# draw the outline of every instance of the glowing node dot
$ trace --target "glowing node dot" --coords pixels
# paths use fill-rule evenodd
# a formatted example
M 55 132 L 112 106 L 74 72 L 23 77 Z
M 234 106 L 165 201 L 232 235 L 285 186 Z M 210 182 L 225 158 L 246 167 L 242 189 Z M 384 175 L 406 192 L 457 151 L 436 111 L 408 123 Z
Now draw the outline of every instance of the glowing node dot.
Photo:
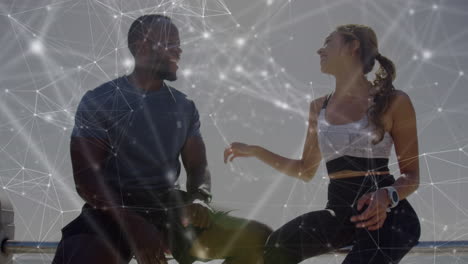
M 117 19 L 118 16 L 117 15 L 113 15 L 113 18 L 116 19 Z
M 8 93 L 9 91 L 9 89 L 5 89 L 5 92 Z
M 219 79 L 221 80 L 225 80 L 226 79 L 226 75 L 224 73 L 220 73 L 219 75 Z
M 427 60 L 432 58 L 433 57 L 433 53 L 429 50 L 424 50 L 423 49 L 422 54 L 423 59 Z
M 438 82 L 434 82 L 434 85 L 437 86 L 440 84 Z
M 53 175 L 50 173 L 47 175 L 50 177 Z
M 442 112 L 443 110 L 440 106 L 437 110 L 438 112 Z
M 459 73 L 459 76 L 463 76 L 464 74 L 463 70 L 462 72 L 461 70 Z
M 239 73 L 240 72 L 242 72 L 243 71 L 243 67 L 241 65 L 237 65 L 234 70 Z
M 243 38 L 240 38 L 236 39 L 236 44 L 238 47 L 242 47 L 246 44 L 246 40 Z
M 457 149 L 460 151 L 463 151 L 463 149 L 461 148 Z
M 432 7 L 433 10 L 436 10 L 440 7 L 436 4 L 433 4 Z
M 210 32 L 204 32 L 203 34 L 203 38 L 207 39 L 211 37 L 211 36 Z
M 287 206 L 287 204 L 284 204 L 283 207 L 286 208 Z
M 94 64 L 98 63 L 96 62 L 98 61 L 93 61 Z
M 419 56 L 417 55 L 413 55 L 412 59 L 414 60 L 418 60 L 419 58 Z
M 6 15 L 10 18 L 11 18 L 11 14 Z
M 44 48 L 42 42 L 38 40 L 35 40 L 31 42 L 30 46 L 31 52 L 35 53 L 33 54 L 41 55 L 43 54 Z
M 272 5 L 274 1 L 275 0 L 267 0 L 266 3 L 268 6 Z
M 409 9 L 409 13 L 410 15 L 414 15 L 415 11 L 414 9 Z
M 289 109 L 289 105 L 288 104 L 277 100 L 277 101 L 274 102 L 275 106 L 276 106 L 283 109 Z
M 125 58 L 123 61 L 123 66 L 128 69 L 133 67 L 134 65 L 134 60 L 130 58 Z
M 192 75 L 193 73 L 191 69 L 187 68 L 188 69 L 184 69 L 182 72 L 182 73 L 184 77 L 188 77 Z

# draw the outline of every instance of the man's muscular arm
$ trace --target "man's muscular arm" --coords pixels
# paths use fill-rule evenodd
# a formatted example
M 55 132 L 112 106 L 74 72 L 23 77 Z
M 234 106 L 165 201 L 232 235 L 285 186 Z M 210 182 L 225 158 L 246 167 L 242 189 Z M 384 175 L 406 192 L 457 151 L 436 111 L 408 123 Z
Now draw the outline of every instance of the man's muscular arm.
M 187 173 L 187 191 L 189 194 L 193 203 L 188 206 L 187 214 L 193 225 L 200 227 L 208 227 L 210 224 L 210 209 L 208 205 L 211 199 L 211 178 L 207 163 L 205 146 L 201 136 L 192 136 L 186 141 L 181 154 L 183 163 Z
M 89 204 L 108 213 L 110 217 L 114 219 L 125 233 L 127 239 L 134 252 L 139 263 L 156 263 L 166 263 L 163 250 L 161 235 L 156 228 L 136 213 L 121 206 L 122 204 L 119 194 L 110 188 L 104 180 L 104 165 L 110 154 L 108 150 L 108 143 L 101 139 L 81 137 L 72 137 L 70 147 L 74 178 L 78 194 Z
M 104 180 L 104 174 L 103 167 L 109 155 L 109 144 L 105 141 L 101 139 L 81 137 L 72 137 L 70 144 L 70 151 L 73 170 L 73 174 L 77 192 L 86 202 L 94 207 L 99 209 L 120 207 L 121 202 L 116 193 L 107 186 Z

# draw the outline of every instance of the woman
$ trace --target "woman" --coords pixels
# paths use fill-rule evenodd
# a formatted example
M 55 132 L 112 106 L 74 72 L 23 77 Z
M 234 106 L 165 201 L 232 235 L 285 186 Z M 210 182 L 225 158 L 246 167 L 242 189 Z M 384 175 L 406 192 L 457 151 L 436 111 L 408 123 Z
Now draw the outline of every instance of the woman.
M 365 25 L 341 25 L 326 38 L 324 46 L 317 51 L 320 56 L 321 72 L 335 76 L 336 86 L 332 94 L 316 99 L 310 104 L 309 125 L 302 157 L 299 161 L 283 157 L 259 146 L 233 143 L 224 152 L 225 163 L 237 157 L 255 157 L 281 172 L 305 181 L 312 180 L 323 156 L 330 179 L 328 190 L 328 202 L 325 210 L 306 213 L 287 223 L 273 233 L 267 241 L 265 252 L 265 263 L 298 263 L 305 259 L 346 246 L 352 246 L 352 250 L 346 257 L 343 263 L 398 263 L 418 241 L 420 234 L 420 225 L 417 215 L 406 199 L 419 185 L 418 145 L 415 112 L 408 94 L 394 88 L 392 82 L 395 78 L 395 66 L 390 60 L 379 53 L 376 36 L 373 30 Z M 401 174 L 396 181 L 389 172 L 388 161 L 392 146 L 394 145 Z M 376 61 L 381 65 L 373 82 L 367 81 L 366 74 L 371 72 Z

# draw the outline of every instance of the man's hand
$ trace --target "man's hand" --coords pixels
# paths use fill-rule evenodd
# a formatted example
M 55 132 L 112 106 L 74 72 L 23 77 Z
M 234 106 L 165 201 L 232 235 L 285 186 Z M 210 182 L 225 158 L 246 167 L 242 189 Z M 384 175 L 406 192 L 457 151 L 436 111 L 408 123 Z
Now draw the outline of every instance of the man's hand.
M 351 222 L 356 222 L 356 228 L 366 228 L 370 231 L 376 230 L 382 227 L 384 223 L 387 216 L 387 210 L 390 203 L 387 191 L 386 189 L 379 189 L 377 191 L 363 195 L 358 201 L 357 210 L 359 211 L 366 205 L 368 206 L 365 211 L 358 215 L 351 217 Z
M 203 203 L 193 203 L 185 207 L 184 213 L 183 217 L 182 222 L 184 226 L 188 226 L 190 224 L 196 227 L 203 228 L 208 228 L 211 224 L 211 218 L 212 210 L 206 205 L 201 204 Z
M 128 212 L 121 212 L 121 220 L 129 242 L 132 249 L 139 264 L 167 264 L 167 262 L 164 253 L 166 247 L 165 247 L 162 234 L 151 224 L 142 217 L 134 213 Z

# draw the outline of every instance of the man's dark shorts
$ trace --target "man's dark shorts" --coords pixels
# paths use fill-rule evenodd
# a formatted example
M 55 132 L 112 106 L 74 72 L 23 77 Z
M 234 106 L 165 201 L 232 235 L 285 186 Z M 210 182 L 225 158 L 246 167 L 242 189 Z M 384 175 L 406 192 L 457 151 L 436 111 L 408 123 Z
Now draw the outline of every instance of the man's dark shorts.
M 130 210 L 136 212 L 142 216 L 149 222 L 156 226 L 163 236 L 163 240 L 175 259 L 180 263 L 192 263 L 195 259 L 188 254 L 190 248 L 194 239 L 204 230 L 202 229 L 189 226 L 185 228 L 182 223 L 182 207 L 188 203 L 188 196 L 186 192 L 179 190 L 173 190 L 152 192 L 145 190 L 122 193 L 125 206 Z M 80 215 L 66 226 L 62 230 L 62 241 L 71 236 L 87 234 L 96 235 L 103 239 L 120 252 L 123 258 L 125 259 L 131 256 L 131 251 L 126 238 L 118 223 L 104 211 L 95 209 L 88 204 L 85 204 Z M 217 212 L 213 216 L 224 214 L 221 212 Z

